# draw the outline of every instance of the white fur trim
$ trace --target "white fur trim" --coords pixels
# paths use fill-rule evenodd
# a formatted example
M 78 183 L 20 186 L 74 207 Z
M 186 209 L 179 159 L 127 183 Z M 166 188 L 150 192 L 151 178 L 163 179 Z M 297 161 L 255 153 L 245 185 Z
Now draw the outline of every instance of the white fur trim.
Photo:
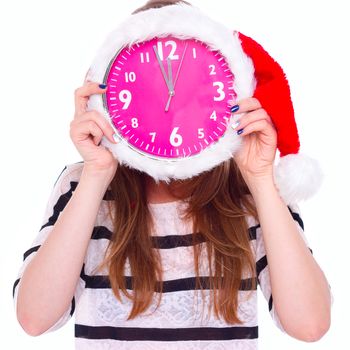
M 323 181 L 324 175 L 318 161 L 304 154 L 290 154 L 280 158 L 279 162 L 275 167 L 274 176 L 275 184 L 279 191 L 281 198 L 288 204 L 298 203 L 300 201 L 305 200 L 314 195 L 319 189 Z
M 205 15 L 197 7 L 184 4 L 177 4 L 156 9 L 152 9 L 132 15 L 108 35 L 104 43 L 100 48 L 90 68 L 87 78 L 92 81 L 103 82 L 105 73 L 110 62 L 118 50 L 124 47 L 156 37 L 163 37 L 171 34 L 177 38 L 184 39 L 194 38 L 204 42 L 214 50 L 219 50 L 226 59 L 229 67 L 235 76 L 234 87 L 238 99 L 252 96 L 256 86 L 254 74 L 254 66 L 251 59 L 244 53 L 237 33 Z M 120 163 L 147 173 L 157 181 L 161 180 L 169 182 L 171 178 L 178 179 L 188 178 L 209 170 L 232 157 L 242 143 L 241 138 L 229 127 L 223 137 L 216 143 L 199 154 L 191 157 L 177 160 L 164 160 L 152 159 L 134 151 L 123 141 L 117 144 L 112 144 L 103 136 L 102 144 L 111 150 Z M 89 98 L 88 110 L 94 109 L 98 111 L 110 122 L 109 115 L 104 109 L 101 95 L 94 95 Z

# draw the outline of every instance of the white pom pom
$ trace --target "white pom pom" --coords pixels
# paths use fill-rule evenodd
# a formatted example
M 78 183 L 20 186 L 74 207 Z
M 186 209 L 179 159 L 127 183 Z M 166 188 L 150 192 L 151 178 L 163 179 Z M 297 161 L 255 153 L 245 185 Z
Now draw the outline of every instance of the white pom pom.
M 290 154 L 280 158 L 279 163 L 275 166 L 274 177 L 276 186 L 278 189 L 281 197 L 287 205 L 290 204 L 297 203 L 302 200 L 306 200 L 315 194 L 319 189 L 323 181 L 323 173 L 318 161 L 308 156 L 301 154 Z

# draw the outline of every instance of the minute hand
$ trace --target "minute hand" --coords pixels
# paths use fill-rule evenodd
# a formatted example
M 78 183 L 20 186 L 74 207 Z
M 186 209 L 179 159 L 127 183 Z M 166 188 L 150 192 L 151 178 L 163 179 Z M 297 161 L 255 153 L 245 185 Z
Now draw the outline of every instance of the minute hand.
M 155 52 L 157 58 L 161 71 L 164 78 L 170 94 L 171 91 L 172 93 L 172 87 L 168 79 L 162 62 L 158 53 L 157 47 L 154 44 L 153 48 Z
M 174 92 L 173 94 L 169 94 L 169 96 L 165 110 L 167 112 L 168 112 L 172 98 L 175 94 L 175 89 L 176 83 L 178 79 L 179 75 L 183 62 L 185 55 L 187 49 L 188 43 L 186 43 L 182 57 L 180 62 L 173 86 Z M 172 80 L 172 77 L 171 78 Z

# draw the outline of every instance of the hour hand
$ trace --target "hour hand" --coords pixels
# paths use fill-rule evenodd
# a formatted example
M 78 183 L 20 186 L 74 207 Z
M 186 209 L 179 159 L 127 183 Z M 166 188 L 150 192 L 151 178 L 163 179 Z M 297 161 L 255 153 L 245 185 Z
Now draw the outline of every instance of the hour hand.
M 169 57 L 167 58 L 168 66 L 168 74 L 170 86 L 171 86 L 169 90 L 169 98 L 166 105 L 165 110 L 165 112 L 168 112 L 169 110 L 170 105 L 172 97 L 175 95 L 174 86 L 174 84 L 172 74 L 172 70 L 171 61 Z
M 171 60 L 168 56 L 167 60 L 168 66 L 168 79 L 170 87 L 169 90 L 169 94 L 174 94 L 174 86 L 172 74 L 172 69 Z
M 153 48 L 155 52 L 157 58 L 161 71 L 164 78 L 169 91 L 169 92 L 172 91 L 171 86 L 171 85 L 168 79 L 162 62 L 158 53 L 157 47 L 154 44 Z

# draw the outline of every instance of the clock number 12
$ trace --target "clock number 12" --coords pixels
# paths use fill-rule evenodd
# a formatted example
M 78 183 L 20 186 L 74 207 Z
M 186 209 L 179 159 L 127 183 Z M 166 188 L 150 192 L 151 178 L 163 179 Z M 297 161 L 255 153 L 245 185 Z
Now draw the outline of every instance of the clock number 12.
M 170 44 L 171 48 L 171 51 L 169 55 L 169 58 L 172 60 L 177 60 L 179 59 L 179 55 L 175 55 L 176 49 L 177 49 L 177 45 L 175 41 L 170 40 L 165 42 L 165 47 L 169 46 Z M 163 47 L 163 43 L 161 42 L 159 42 L 157 43 L 158 47 L 158 53 L 162 61 L 164 60 Z

